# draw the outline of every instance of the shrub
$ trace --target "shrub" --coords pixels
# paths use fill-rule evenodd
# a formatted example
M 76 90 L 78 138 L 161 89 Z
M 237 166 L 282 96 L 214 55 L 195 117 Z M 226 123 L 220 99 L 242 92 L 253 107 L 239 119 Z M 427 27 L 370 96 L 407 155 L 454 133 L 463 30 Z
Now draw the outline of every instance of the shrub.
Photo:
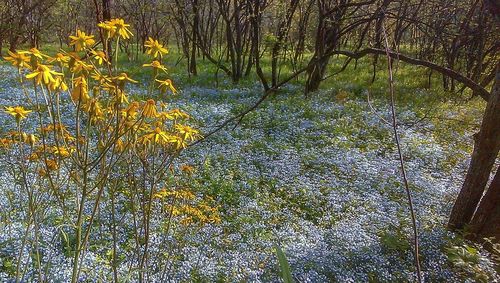
M 130 276 L 141 281 L 146 280 L 154 272 L 164 271 L 172 260 L 175 246 L 170 243 L 155 247 L 154 257 L 152 250 L 152 233 L 166 237 L 180 226 L 187 227 L 219 221 L 218 212 L 210 199 L 203 199 L 189 190 L 189 177 L 193 169 L 187 165 L 175 170 L 174 162 L 181 151 L 191 142 L 199 138 L 199 131 L 187 125 L 190 116 L 179 109 L 172 109 L 166 102 L 157 102 L 150 97 L 154 94 L 178 93 L 172 82 L 166 77 L 167 71 L 161 60 L 168 51 L 161 43 L 151 38 L 144 44 L 152 63 L 142 65 L 148 71 L 152 69 L 152 78 L 143 101 L 136 100 L 128 92 L 128 85 L 138 83 L 121 70 L 118 61 L 121 40 L 128 40 L 132 35 L 127 24 L 121 18 L 99 23 L 101 44 L 93 36 L 79 30 L 69 38 L 75 52 L 61 51 L 54 56 L 49 56 L 34 48 L 27 51 L 10 52 L 6 59 L 16 67 L 27 104 L 6 107 L 5 111 L 14 118 L 15 127 L 0 140 L 1 149 L 11 161 L 16 190 L 22 190 L 25 197 L 23 219 L 25 231 L 14 263 L 16 280 L 23 280 L 28 264 L 32 267 L 31 276 L 42 281 L 52 281 L 50 272 L 51 258 L 44 255 L 44 247 L 52 244 L 41 235 L 40 227 L 47 226 L 57 230 L 61 253 L 71 258 L 71 281 L 75 282 L 86 278 L 84 262 L 85 255 L 91 251 L 96 253 L 108 267 L 105 281 L 119 281 L 119 276 Z

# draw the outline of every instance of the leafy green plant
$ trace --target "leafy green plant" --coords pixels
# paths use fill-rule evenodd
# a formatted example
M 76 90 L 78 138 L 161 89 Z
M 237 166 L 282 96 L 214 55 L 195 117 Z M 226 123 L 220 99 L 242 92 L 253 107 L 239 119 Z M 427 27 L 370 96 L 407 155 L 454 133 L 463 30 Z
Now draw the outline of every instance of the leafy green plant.
M 474 247 L 470 246 L 466 244 L 459 246 L 453 246 L 445 249 L 447 257 L 451 264 L 462 272 L 465 277 L 473 278 L 475 282 L 490 282 L 491 274 L 486 270 L 484 270 L 480 264 L 481 259 L 481 255 L 478 250 Z
M 403 252 L 409 250 L 410 246 L 407 239 L 399 232 L 394 233 L 386 231 L 385 231 L 381 233 L 380 238 L 381 243 L 384 248 L 389 251 L 398 252 Z
M 280 275 L 283 280 L 284 283 L 292 283 L 294 282 L 293 277 L 291 273 L 291 269 L 285 254 L 283 251 L 280 246 L 277 245 L 275 246 L 276 250 L 276 256 L 277 254 L 280 270 Z
M 491 253 L 491 257 L 495 263 L 496 265 L 496 271 L 499 272 L 500 272 L 500 243 L 493 241 L 496 239 L 493 237 L 491 238 L 486 238 L 484 239 L 489 247 L 489 249 Z

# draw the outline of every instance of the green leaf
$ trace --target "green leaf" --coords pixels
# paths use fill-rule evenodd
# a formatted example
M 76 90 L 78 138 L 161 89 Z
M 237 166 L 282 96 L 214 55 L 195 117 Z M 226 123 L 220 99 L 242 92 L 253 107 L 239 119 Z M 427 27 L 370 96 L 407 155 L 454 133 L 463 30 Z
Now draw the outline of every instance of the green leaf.
M 284 283 L 293 283 L 294 281 L 292 276 L 290 267 L 287 259 L 282 249 L 277 245 L 275 246 L 278 259 L 281 272 L 281 276 L 283 280 Z

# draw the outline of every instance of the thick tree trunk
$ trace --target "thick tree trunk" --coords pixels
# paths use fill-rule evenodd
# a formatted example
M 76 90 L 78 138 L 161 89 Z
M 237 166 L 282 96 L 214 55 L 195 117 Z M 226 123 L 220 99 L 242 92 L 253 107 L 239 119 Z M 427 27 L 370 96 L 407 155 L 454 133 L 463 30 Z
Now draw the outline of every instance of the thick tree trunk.
M 252 41 L 252 47 L 251 49 L 253 53 L 253 60 L 254 58 L 256 72 L 266 92 L 270 89 L 266 78 L 262 70 L 260 63 L 260 53 L 259 49 L 260 39 L 260 32 L 259 27 L 262 21 L 261 14 L 261 4 L 260 0 L 253 0 L 253 11 L 252 11 L 255 16 L 251 18 L 250 23 L 251 21 L 252 35 L 251 37 Z M 252 5 L 249 6 L 252 7 Z
M 329 58 L 325 58 L 324 60 L 320 60 L 320 61 L 313 64 L 308 72 L 308 76 L 305 88 L 305 91 L 306 95 L 310 93 L 318 90 L 323 78 L 326 71 L 329 60 Z
M 10 39 L 9 44 L 9 49 L 11 52 L 15 52 L 17 48 L 19 41 L 19 36 L 16 32 Z
M 471 222 L 469 231 L 471 234 L 473 239 L 480 239 L 490 237 L 495 237 L 498 243 L 500 240 L 500 167 L 496 173 L 494 179 L 483 197 Z
M 104 0 L 102 1 L 103 11 L 103 20 L 107 21 L 111 19 L 111 0 Z
M 484 115 L 480 130 L 475 139 L 474 149 L 469 167 L 464 183 L 457 199 L 453 207 L 448 224 L 451 229 L 462 229 L 471 219 L 483 194 L 486 185 L 488 181 L 494 163 L 500 149 L 500 64 L 497 68 L 495 83 L 490 95 Z
M 323 57 L 326 51 L 325 50 L 329 49 L 333 44 L 330 42 L 327 42 L 326 37 L 326 33 L 328 28 L 325 23 L 326 19 L 322 11 L 326 8 L 321 5 L 322 2 L 318 2 L 320 12 L 318 20 L 318 24 L 316 32 L 315 47 L 315 51 L 314 55 L 309 63 L 309 68 L 307 71 L 307 79 L 305 87 L 305 93 L 306 97 L 312 92 L 316 91 L 319 87 L 326 69 L 326 65 L 328 64 L 328 57 L 324 58 L 326 62 L 317 61 L 319 58 Z M 329 46 L 325 46 L 329 43 Z M 329 28 L 333 29 L 332 27 Z
M 309 68 L 307 71 L 307 80 L 305 88 L 305 92 L 306 98 L 310 92 L 318 90 L 326 71 L 331 55 L 325 56 L 338 47 L 341 37 L 340 33 L 342 20 L 346 12 L 347 2 L 346 0 L 340 0 L 335 8 L 329 8 L 327 4 L 322 1 L 318 1 L 320 12 L 318 19 L 318 24 L 316 33 L 315 50 L 314 55 L 309 64 Z M 321 59 L 317 62 L 315 62 L 319 58 Z

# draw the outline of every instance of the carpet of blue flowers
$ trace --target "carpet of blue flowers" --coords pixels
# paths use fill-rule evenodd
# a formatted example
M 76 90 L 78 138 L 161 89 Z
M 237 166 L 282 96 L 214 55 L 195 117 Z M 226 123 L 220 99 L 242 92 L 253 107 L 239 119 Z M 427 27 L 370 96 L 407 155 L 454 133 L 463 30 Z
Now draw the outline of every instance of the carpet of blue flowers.
M 409 213 L 390 125 L 381 118 L 390 119 L 385 99 L 375 100 L 373 108 L 366 102 L 367 91 L 353 91 L 348 84 L 342 89 L 326 89 L 305 100 L 299 86 L 292 85 L 275 94 L 258 109 L 248 114 L 236 128 L 229 127 L 183 152 L 180 163 L 194 166 L 192 189 L 213 196 L 220 205 L 222 223 L 215 225 L 208 225 L 195 233 L 187 235 L 177 253 L 176 262 L 169 271 L 168 280 L 173 282 L 200 281 L 259 282 L 278 281 L 278 268 L 274 245 L 280 245 L 286 253 L 296 280 L 302 282 L 404 282 L 413 280 L 414 273 Z M 458 266 L 449 261 L 450 247 L 466 245 L 459 238 L 445 229 L 446 220 L 467 168 L 474 127 L 480 117 L 480 109 L 473 111 L 457 104 L 439 112 L 442 118 L 438 124 L 432 119 L 423 119 L 420 110 L 405 106 L 398 107 L 400 129 L 408 175 L 416 208 L 421 245 L 422 269 L 427 282 L 474 282 L 479 271 L 490 283 L 499 279 L 486 252 L 478 250 L 477 261 L 466 266 Z M 219 89 L 185 85 L 179 96 L 168 100 L 192 115 L 204 133 L 253 104 L 263 92 L 256 86 L 247 88 L 228 87 Z M 0 226 L 0 282 L 8 281 L 7 259 L 16 254 L 24 224 L 13 222 Z M 0 66 L 0 106 L 22 104 L 21 90 L 16 86 L 9 67 Z M 54 261 L 51 270 L 54 280 L 66 281 L 71 276 L 70 261 L 58 246 L 46 246 L 43 251 Z M 0 164 L 0 205 L 2 217 L 17 208 L 9 206 L 11 182 L 8 169 Z M 85 259 L 85 272 L 92 283 L 110 270 L 95 253 L 89 252 Z M 57 230 L 52 227 L 40 227 L 42 235 L 47 238 L 56 237 Z M 162 242 L 174 240 L 156 233 L 152 238 L 153 249 Z M 0 128 L 7 129 L 7 114 L 0 113 Z M 414 95 L 430 95 L 421 89 Z M 467 118 L 470 125 L 464 125 L 462 120 Z

